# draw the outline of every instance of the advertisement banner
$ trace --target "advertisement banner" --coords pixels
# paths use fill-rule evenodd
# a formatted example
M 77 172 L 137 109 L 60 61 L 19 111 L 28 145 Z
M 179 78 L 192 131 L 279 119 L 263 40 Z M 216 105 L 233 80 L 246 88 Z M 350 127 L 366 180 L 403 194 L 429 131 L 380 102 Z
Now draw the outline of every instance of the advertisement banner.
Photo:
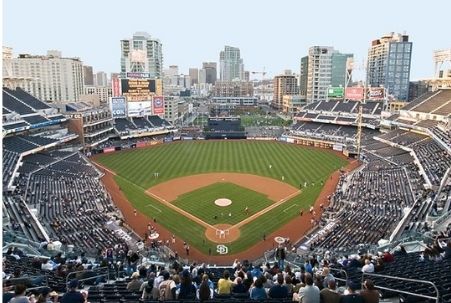
M 343 98 L 344 96 L 344 88 L 342 87 L 332 87 L 328 88 L 328 97 L 331 98 Z
M 162 96 L 154 96 L 153 99 L 153 114 L 157 115 L 164 114 L 164 97 Z
M 150 73 L 144 72 L 127 72 L 126 74 L 126 78 L 132 78 L 145 79 L 150 78 Z
M 362 87 L 347 87 L 345 91 L 345 98 L 349 100 L 352 100 L 359 101 L 363 100 L 364 94 L 364 88 Z
M 113 97 L 117 97 L 121 96 L 121 83 L 119 79 L 120 78 L 115 77 L 113 78 L 112 79 L 112 95 Z
M 110 153 L 115 151 L 115 147 L 108 147 L 103 149 L 103 153 Z
M 156 81 L 148 79 L 121 79 L 121 85 L 122 95 L 126 96 L 128 101 L 142 101 L 151 100 L 152 95 L 155 95 L 156 89 Z
M 385 95 L 384 90 L 384 88 L 376 87 L 374 88 L 368 88 L 367 96 L 367 100 L 380 100 L 384 99 Z
M 115 118 L 125 118 L 126 116 L 126 101 L 125 97 L 111 97 L 110 100 L 110 109 L 112 113 L 112 117 Z
M 127 106 L 128 116 L 131 117 L 139 117 L 148 116 L 152 114 L 152 101 L 143 101 L 141 102 L 128 102 Z

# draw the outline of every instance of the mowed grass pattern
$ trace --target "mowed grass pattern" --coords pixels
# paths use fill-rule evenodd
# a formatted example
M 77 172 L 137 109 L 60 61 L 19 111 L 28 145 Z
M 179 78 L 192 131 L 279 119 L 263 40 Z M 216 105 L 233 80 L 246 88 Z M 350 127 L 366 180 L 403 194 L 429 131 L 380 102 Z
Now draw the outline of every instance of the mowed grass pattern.
M 235 225 L 246 218 L 250 215 L 259 211 L 269 206 L 274 202 L 268 199 L 265 195 L 231 183 L 221 182 L 190 192 L 180 196 L 172 203 L 178 207 L 194 215 L 210 225 L 223 224 L 228 224 Z M 218 206 L 213 202 L 219 198 L 226 198 L 231 200 L 232 204 L 225 207 Z M 245 213 L 246 205 L 249 209 L 249 215 Z
M 327 179 L 331 173 L 347 164 L 345 160 L 328 151 L 275 142 L 249 141 L 194 141 L 164 144 L 150 148 L 100 155 L 96 160 L 102 164 L 118 173 L 116 180 L 123 192 L 136 209 L 152 218 L 154 217 L 170 231 L 205 253 L 211 248 L 214 253 L 217 245 L 205 239 L 204 235 L 205 229 L 201 226 L 145 194 L 145 190 L 154 185 L 177 177 L 212 172 L 235 172 L 255 174 L 281 180 L 281 176 L 286 177 L 283 181 L 297 187 L 307 181 L 308 187 L 302 189 L 302 193 L 277 207 L 241 228 L 240 239 L 228 245 L 230 254 L 242 251 L 262 240 L 262 234 L 269 234 L 299 214 L 299 209 L 307 209 L 313 204 L 321 190 L 321 182 Z M 153 172 L 160 172 L 160 178 L 154 178 Z

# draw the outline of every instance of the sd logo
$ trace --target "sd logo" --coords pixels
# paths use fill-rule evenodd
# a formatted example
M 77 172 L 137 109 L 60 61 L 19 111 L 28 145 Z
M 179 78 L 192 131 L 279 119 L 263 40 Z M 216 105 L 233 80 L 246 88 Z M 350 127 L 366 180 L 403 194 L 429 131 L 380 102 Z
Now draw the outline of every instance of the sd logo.
M 228 247 L 224 245 L 220 244 L 221 245 L 217 245 L 217 250 L 216 250 L 219 254 L 223 255 L 228 253 Z

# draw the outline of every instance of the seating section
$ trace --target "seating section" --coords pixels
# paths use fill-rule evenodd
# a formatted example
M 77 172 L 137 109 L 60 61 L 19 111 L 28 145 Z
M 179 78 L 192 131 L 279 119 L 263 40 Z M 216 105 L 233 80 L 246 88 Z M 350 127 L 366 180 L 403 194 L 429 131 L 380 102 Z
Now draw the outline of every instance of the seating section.
M 41 110 L 48 109 L 51 107 L 34 97 L 30 94 L 26 92 L 23 89 L 19 88 L 15 89 L 17 90 L 12 90 L 5 88 L 4 89 L 5 91 L 12 95 L 19 100 L 24 103 L 36 110 Z
M 36 124 L 46 122 L 48 122 L 48 119 L 45 118 L 40 115 L 34 115 L 30 116 L 23 116 L 22 118 L 27 122 L 32 125 L 32 124 Z
M 10 151 L 4 149 L 3 152 L 3 165 L 2 169 L 3 175 L 3 186 L 5 187 L 10 181 L 12 177 L 13 171 L 17 164 L 19 160 L 20 156 L 18 153 Z
M 450 113 L 451 103 L 451 90 L 447 89 L 440 89 L 434 92 L 428 92 L 414 100 L 404 107 L 403 110 L 409 110 L 418 112 L 438 114 L 439 115 L 447 115 Z
M 8 110 L 12 112 L 16 112 L 21 115 L 31 114 L 36 112 L 31 108 L 31 107 L 18 100 L 3 90 L 3 95 L 2 93 L 3 99 L 3 107 L 7 108 Z

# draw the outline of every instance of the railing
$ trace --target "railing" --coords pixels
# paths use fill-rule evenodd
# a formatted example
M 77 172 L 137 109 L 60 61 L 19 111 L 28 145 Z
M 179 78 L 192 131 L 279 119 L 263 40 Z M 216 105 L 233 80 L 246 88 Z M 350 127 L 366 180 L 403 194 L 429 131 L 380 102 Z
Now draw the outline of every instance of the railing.
M 78 279 L 79 283 L 81 281 L 86 281 L 96 279 L 102 277 L 107 277 L 107 280 L 110 280 L 110 272 L 109 267 L 101 267 L 90 270 L 83 270 L 79 271 L 71 272 L 66 276 L 66 285 L 69 281 L 71 276 L 75 276 L 76 274 L 89 272 L 93 272 L 97 271 L 106 270 L 106 273 L 98 273 L 97 275 L 86 278 L 80 279 Z
M 434 288 L 436 295 L 435 297 L 433 296 L 421 294 L 414 293 L 397 289 L 393 289 L 393 288 L 375 285 L 376 288 L 378 289 L 390 291 L 422 298 L 435 300 L 438 303 L 440 298 L 440 294 L 438 289 L 434 283 L 430 281 L 413 279 L 385 275 L 370 273 L 364 273 L 363 272 L 361 281 L 363 285 L 363 283 L 365 279 L 365 277 L 372 277 L 390 279 L 408 282 L 412 282 L 426 284 L 430 285 Z

